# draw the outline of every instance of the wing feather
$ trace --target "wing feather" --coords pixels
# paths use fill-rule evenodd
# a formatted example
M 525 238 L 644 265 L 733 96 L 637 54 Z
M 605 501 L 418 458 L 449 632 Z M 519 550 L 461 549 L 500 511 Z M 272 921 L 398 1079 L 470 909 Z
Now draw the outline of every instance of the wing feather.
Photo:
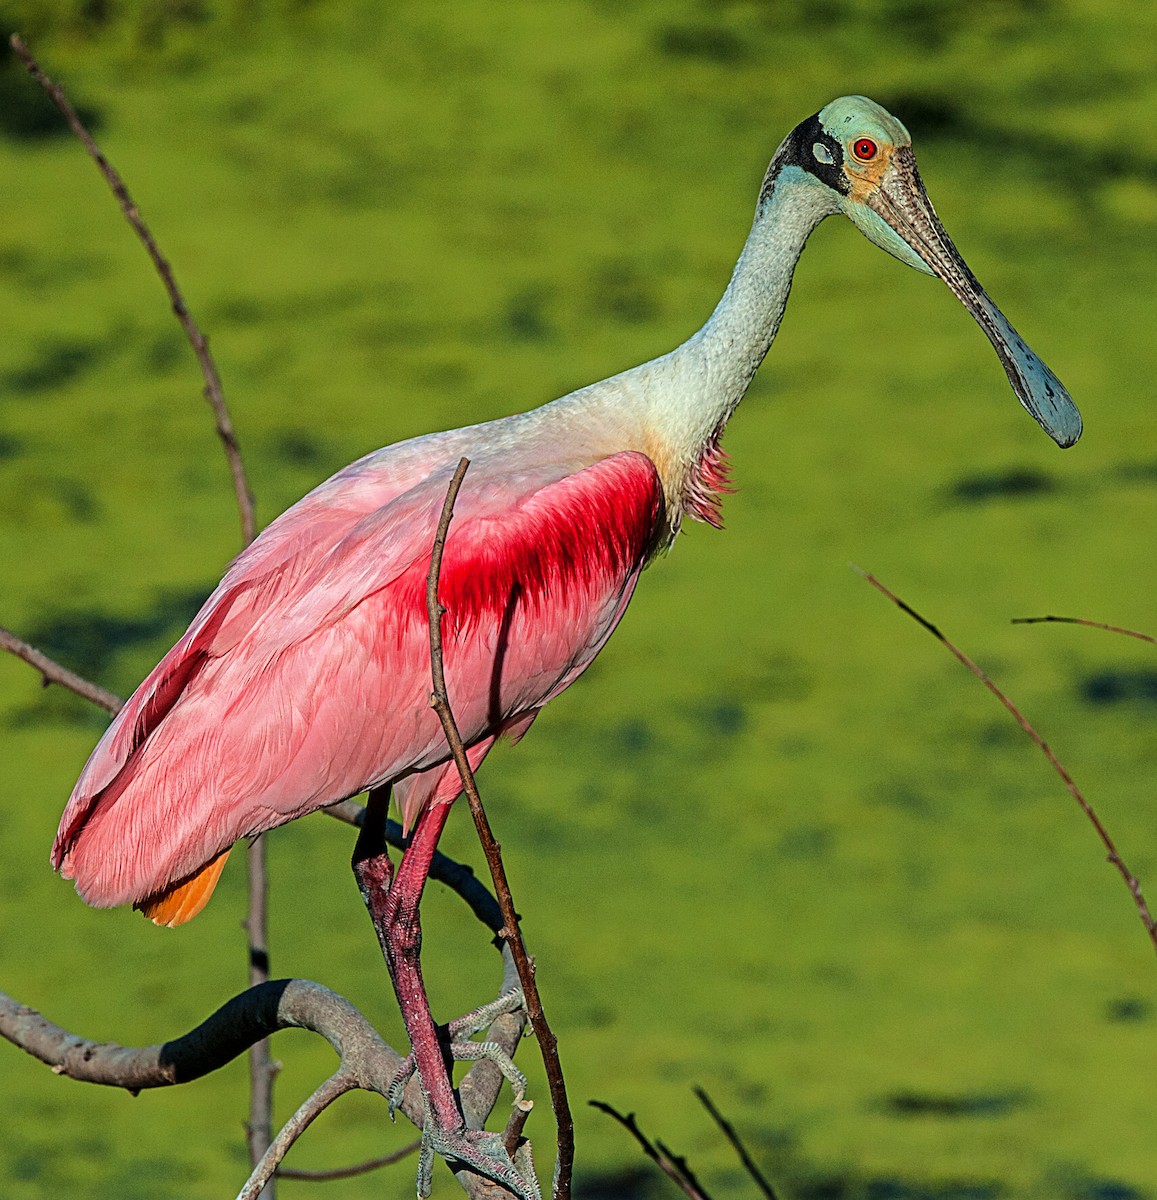
M 261 538 L 235 564 L 180 642 L 155 669 L 110 727 L 78 782 L 62 821 L 52 859 L 89 902 L 106 905 L 142 900 L 195 873 L 237 840 L 382 782 L 416 777 L 445 763 L 448 752 L 429 704 L 429 658 L 425 582 L 438 515 L 458 453 L 452 455 L 372 509 L 306 501 L 275 523 L 272 549 Z M 586 668 L 617 623 L 654 545 L 662 517 L 662 490 L 655 467 L 643 454 L 618 453 L 576 470 L 571 463 L 517 471 L 507 455 L 476 455 L 446 545 L 441 576 L 447 685 L 467 745 L 483 747 L 508 728 L 525 727 L 542 705 Z

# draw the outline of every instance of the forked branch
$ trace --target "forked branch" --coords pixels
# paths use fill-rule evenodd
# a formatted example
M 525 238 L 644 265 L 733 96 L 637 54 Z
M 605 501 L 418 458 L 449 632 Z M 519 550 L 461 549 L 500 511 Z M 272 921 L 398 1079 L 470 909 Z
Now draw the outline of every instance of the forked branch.
M 674 1153 L 661 1142 L 653 1143 L 641 1129 L 634 1113 L 622 1114 L 609 1104 L 598 1100 L 590 1100 L 590 1105 L 611 1117 L 629 1133 L 649 1159 L 692 1200 L 712 1200 L 698 1180 L 683 1157 Z
M 233 998 L 188 1034 L 168 1043 L 136 1048 L 97 1042 L 75 1035 L 0 992 L 0 1035 L 51 1067 L 53 1072 L 79 1081 L 126 1089 L 132 1093 L 190 1082 L 224 1066 L 252 1046 L 286 1027 L 310 1030 L 325 1038 L 340 1057 L 339 1070 L 306 1101 L 268 1148 L 241 1195 L 254 1198 L 271 1179 L 289 1148 L 317 1115 L 344 1092 L 357 1088 L 387 1096 L 403 1058 L 381 1038 L 358 1009 L 333 991 L 303 979 L 266 982 Z M 479 1062 L 460 1087 L 467 1121 L 477 1128 L 495 1105 L 503 1083 L 502 1075 L 488 1062 Z M 524 1017 L 508 1013 L 494 1023 L 486 1036 L 512 1055 L 523 1033 Z M 458 1180 L 472 1200 L 489 1200 L 497 1194 L 488 1182 L 468 1171 L 459 1171 Z M 417 1086 L 406 1091 L 400 1110 L 420 1128 L 425 1114 Z M 515 973 L 507 951 L 500 995 L 511 986 Z M 360 1164 L 358 1172 L 385 1163 Z M 340 1177 L 353 1170 L 318 1174 Z M 383 1161 L 398 1161 L 402 1152 Z

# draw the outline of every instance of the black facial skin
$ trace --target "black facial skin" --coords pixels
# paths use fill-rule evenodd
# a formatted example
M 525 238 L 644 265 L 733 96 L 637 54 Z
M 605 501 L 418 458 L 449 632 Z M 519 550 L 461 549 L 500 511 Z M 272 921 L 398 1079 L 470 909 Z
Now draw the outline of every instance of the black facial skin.
M 840 143 L 824 130 L 817 114 L 801 122 L 788 137 L 778 151 L 765 177 L 760 197 L 761 208 L 773 191 L 776 178 L 784 167 L 794 165 L 811 174 L 827 186 L 841 194 L 849 194 L 850 184 L 842 169 L 843 149 Z M 817 159 L 813 148 L 818 142 L 828 150 L 832 160 L 829 164 Z
M 847 194 L 850 189 L 850 183 L 842 171 L 843 149 L 840 143 L 824 130 L 817 114 L 798 124 L 787 140 L 782 165 L 795 165 L 812 174 L 824 184 L 842 194 Z M 825 163 L 817 160 L 813 148 L 817 143 L 822 144 L 830 153 L 833 162 Z

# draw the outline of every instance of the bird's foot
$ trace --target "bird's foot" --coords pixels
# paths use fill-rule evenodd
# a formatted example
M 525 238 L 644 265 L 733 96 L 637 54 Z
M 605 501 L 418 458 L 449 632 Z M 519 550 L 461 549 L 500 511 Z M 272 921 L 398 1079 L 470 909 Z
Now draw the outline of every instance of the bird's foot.
M 446 1024 L 447 1048 L 453 1061 L 471 1061 L 486 1060 L 494 1063 L 512 1088 L 516 1102 L 524 1100 L 527 1084 L 526 1078 L 506 1052 L 497 1043 L 469 1041 L 471 1035 L 489 1027 L 498 1018 L 526 1006 L 521 988 L 515 987 L 494 1000 Z M 402 1100 L 406 1086 L 416 1070 L 416 1063 L 412 1052 L 403 1061 L 388 1090 L 387 1097 L 389 1115 L 392 1119 Z
M 501 1133 L 464 1129 L 453 1131 L 442 1129 L 428 1114 L 422 1134 L 417 1181 L 417 1195 L 422 1200 L 430 1194 L 435 1155 L 463 1163 L 482 1175 L 500 1184 L 520 1200 L 541 1200 L 541 1192 L 533 1175 L 528 1179 L 519 1172 L 505 1147 Z

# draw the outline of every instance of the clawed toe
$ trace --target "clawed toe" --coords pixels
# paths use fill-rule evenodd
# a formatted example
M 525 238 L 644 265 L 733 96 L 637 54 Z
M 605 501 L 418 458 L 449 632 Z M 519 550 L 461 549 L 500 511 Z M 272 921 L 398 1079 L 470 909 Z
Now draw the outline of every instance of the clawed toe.
M 428 1122 L 423 1130 L 418 1173 L 418 1196 L 423 1199 L 430 1194 L 433 1164 L 435 1155 L 460 1162 L 500 1184 L 521 1200 L 541 1200 L 541 1192 L 534 1178 L 528 1180 L 519 1173 L 504 1145 L 501 1134 L 480 1130 L 449 1131 L 439 1128 L 434 1122 Z
M 518 1171 L 499 1134 L 482 1130 L 448 1129 L 438 1120 L 427 1096 L 423 1095 L 425 1110 L 418 1169 L 417 1188 L 419 1198 L 428 1197 L 432 1184 L 433 1164 L 437 1156 L 462 1163 L 506 1188 L 520 1200 L 541 1200 L 541 1194 L 533 1175 L 528 1179 Z M 516 1103 L 524 1101 L 528 1081 L 508 1054 L 496 1043 L 467 1040 L 474 1034 L 486 1029 L 499 1017 L 525 1007 L 521 988 L 515 988 L 490 1003 L 448 1023 L 444 1028 L 445 1040 L 441 1044 L 453 1061 L 491 1061 L 511 1085 Z M 388 1089 L 386 1097 L 391 1119 L 402 1103 L 407 1085 L 417 1071 L 415 1056 L 411 1054 L 403 1060 Z
M 487 1028 L 500 1016 L 514 1012 L 523 1007 L 525 1002 L 521 988 L 516 987 L 490 1002 L 448 1023 L 446 1029 L 448 1039 L 446 1047 L 453 1061 L 491 1061 L 511 1086 L 516 1102 L 525 1099 L 527 1081 L 510 1056 L 496 1043 L 467 1041 L 472 1034 Z M 387 1094 L 388 1109 L 391 1121 L 401 1104 L 406 1087 L 416 1070 L 416 1064 L 412 1054 L 404 1059 L 389 1087 Z
M 416 1071 L 416 1063 L 412 1053 L 404 1059 L 390 1084 L 386 1094 L 389 1118 L 393 1122 L 396 1112 L 401 1106 L 407 1084 Z
M 525 1007 L 525 1000 L 521 986 L 515 986 L 492 1001 L 450 1022 L 447 1027 L 451 1042 L 462 1040 L 483 1029 L 487 1028 L 500 1016 L 515 1012 Z

